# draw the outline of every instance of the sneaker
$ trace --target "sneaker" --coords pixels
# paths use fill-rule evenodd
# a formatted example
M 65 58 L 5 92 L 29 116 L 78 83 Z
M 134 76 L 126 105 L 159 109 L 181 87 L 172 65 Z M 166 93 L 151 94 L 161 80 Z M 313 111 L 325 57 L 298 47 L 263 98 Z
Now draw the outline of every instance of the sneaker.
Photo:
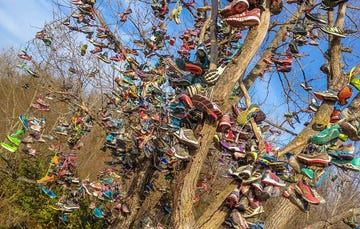
M 28 143 L 33 143 L 34 142 L 34 138 L 32 136 L 28 136 L 26 137 L 21 139 L 21 142 L 25 144 Z
M 301 83 L 300 87 L 301 86 L 305 91 L 311 91 L 312 90 L 312 86 L 308 85 L 305 81 L 305 83 Z
M 314 204 L 320 204 L 320 200 L 315 197 L 312 192 L 310 187 L 308 185 L 304 184 L 302 180 L 300 180 L 295 187 L 296 192 L 300 195 L 308 202 Z
M 313 179 L 314 177 L 314 170 L 307 168 L 302 168 L 301 170 L 301 174 L 302 174 L 309 178 L 309 179 Z
M 339 125 L 341 129 L 341 132 L 349 137 L 351 140 L 356 141 L 360 140 L 360 136 L 358 134 L 358 125 L 355 124 L 359 122 L 355 121 L 349 122 L 343 121 L 345 122 L 341 122 Z M 354 123 L 355 125 L 353 125 Z
M 266 185 L 271 185 L 279 187 L 285 187 L 285 184 L 283 183 L 281 183 L 280 179 L 273 173 L 272 172 L 268 170 L 269 171 L 266 171 L 264 175 L 262 180 L 260 181 Z
M 187 86 L 187 90 L 190 97 L 192 97 L 196 94 L 204 94 L 206 90 L 200 83 L 191 84 L 191 82 L 189 83 L 192 85 Z
M 15 152 L 17 151 L 17 147 L 3 142 L 0 143 L 3 148 L 9 151 L 14 153 Z
M 112 62 L 108 59 L 108 55 L 107 52 L 105 52 L 103 53 L 98 55 L 97 58 L 101 60 L 105 63 L 109 64 Z
M 346 36 L 346 35 L 343 30 L 340 29 L 340 28 L 328 26 L 323 27 L 319 28 L 324 32 L 328 34 L 336 36 L 341 38 L 345 38 Z
M 240 113 L 237 117 L 237 122 L 242 125 L 248 123 L 250 119 L 256 115 L 256 113 L 260 111 L 260 109 L 257 105 L 253 105 L 253 104 L 249 106 L 249 108 L 244 111 L 240 112 Z
M 344 105 L 347 104 L 347 100 L 351 97 L 353 93 L 351 88 L 350 86 L 346 86 L 338 93 L 337 97 L 338 95 L 338 102 L 340 105 Z
M 38 184 L 45 183 L 53 182 L 55 181 L 55 177 L 54 175 L 50 176 L 47 175 L 42 178 L 38 180 L 37 181 Z
M 47 107 L 49 107 L 51 105 L 42 99 L 40 98 L 38 98 L 37 97 L 36 102 L 42 106 Z
M 222 116 L 222 112 L 221 111 L 216 104 L 212 102 L 206 96 L 198 95 L 200 94 L 195 94 L 192 98 L 193 103 L 194 105 L 197 109 L 206 113 L 212 122 L 216 121 L 217 120 Z
M 187 145 L 195 148 L 199 148 L 200 146 L 200 145 L 193 132 L 191 129 L 181 128 L 176 132 L 175 131 L 174 136 L 178 138 L 180 141 Z
M 234 170 L 231 168 L 229 168 L 229 172 L 230 174 L 240 178 L 242 179 L 246 179 L 250 178 L 251 174 L 252 174 L 253 166 L 251 165 L 246 165 L 239 167 L 235 170 Z
M 178 144 L 174 146 L 172 150 L 174 152 L 174 156 L 180 159 L 188 159 L 190 156 L 188 151 L 182 147 L 180 146 L 182 145 Z
M 228 24 L 233 27 L 238 28 L 246 26 L 256 26 L 260 24 L 260 9 L 256 8 L 252 9 L 252 10 L 244 12 L 243 13 L 230 16 L 224 19 L 224 21 Z
M 331 160 L 331 157 L 327 154 L 318 153 L 314 154 L 307 154 L 301 153 L 297 155 L 297 157 L 298 159 L 305 164 L 310 165 L 315 165 L 319 166 L 326 167 L 328 166 Z
M 282 65 L 280 66 L 279 66 L 275 69 L 279 72 L 283 72 L 287 73 L 291 71 L 292 68 L 291 65 Z
M 238 206 L 240 195 L 240 191 L 237 187 L 236 189 L 234 189 L 226 199 L 225 201 L 225 205 L 229 207 L 231 209 L 233 209 L 237 204 Z
M 224 17 L 226 18 L 233 15 L 238 14 L 240 14 L 244 12 L 248 9 L 249 5 L 248 1 L 246 0 L 234 0 L 228 5 L 221 10 L 220 9 L 220 14 Z
M 191 99 L 188 95 L 185 94 L 181 94 L 178 99 L 179 99 L 179 101 L 185 105 L 188 109 L 193 109 L 194 107 L 194 106 Z
M 360 171 L 360 158 L 355 158 L 350 161 L 340 160 L 334 159 L 330 162 L 333 164 L 337 166 L 346 170 Z
M 321 145 L 326 144 L 331 141 L 335 139 L 339 136 L 341 128 L 337 125 L 335 125 L 331 127 L 324 130 L 317 134 L 310 137 L 310 141 L 315 144 Z
M 290 188 L 288 192 L 289 192 L 289 196 L 288 199 L 296 206 L 302 211 L 305 212 L 309 211 L 309 206 L 308 202 L 304 200 L 301 196 L 294 192 L 292 188 Z
M 301 171 L 301 167 L 297 160 L 296 160 L 295 156 L 294 156 L 290 153 L 286 153 L 285 156 L 288 160 L 288 164 L 293 168 L 295 172 L 300 173 Z
M 42 191 L 52 199 L 56 198 L 57 196 L 55 193 L 50 190 L 48 190 L 44 185 L 42 188 Z
M 228 114 L 224 114 L 222 118 L 220 119 L 217 130 L 219 131 L 217 132 L 220 132 L 227 133 L 231 127 L 231 125 L 230 116 Z
M 338 96 L 334 92 L 330 91 L 321 92 L 315 91 L 317 92 L 314 92 L 315 97 L 319 99 L 319 100 L 326 101 L 336 102 L 338 100 Z
M 307 12 L 306 14 L 305 12 L 305 17 L 310 20 L 318 22 L 322 24 L 327 24 L 326 16 L 325 18 L 324 16 L 320 14 Z
M 360 78 L 353 78 L 352 80 L 351 78 L 350 84 L 356 88 L 356 89 L 360 91 Z
M 260 206 L 255 209 L 251 208 L 250 208 L 246 211 L 245 212 L 243 215 L 244 218 L 250 218 L 260 214 L 264 212 L 263 207 L 264 206 Z
M 335 108 L 330 116 L 330 123 L 335 123 L 339 121 L 340 119 L 341 121 L 341 113 L 338 109 L 337 111 Z
M 7 135 L 8 140 L 17 146 L 19 146 L 21 144 L 21 140 L 16 137 L 9 135 Z
M 289 57 L 281 58 L 271 58 L 272 61 L 277 64 L 282 65 L 292 65 L 292 56 L 287 56 Z

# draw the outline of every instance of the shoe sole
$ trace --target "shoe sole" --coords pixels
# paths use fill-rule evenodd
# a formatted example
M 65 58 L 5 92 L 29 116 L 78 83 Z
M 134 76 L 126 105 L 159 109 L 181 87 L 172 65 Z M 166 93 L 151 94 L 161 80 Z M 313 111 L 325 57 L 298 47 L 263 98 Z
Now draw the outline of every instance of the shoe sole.
M 242 17 L 240 18 L 236 17 L 226 18 L 225 21 L 227 23 L 231 26 L 237 28 L 245 26 L 258 26 L 260 23 L 260 19 L 256 16 L 245 16 L 247 17 Z

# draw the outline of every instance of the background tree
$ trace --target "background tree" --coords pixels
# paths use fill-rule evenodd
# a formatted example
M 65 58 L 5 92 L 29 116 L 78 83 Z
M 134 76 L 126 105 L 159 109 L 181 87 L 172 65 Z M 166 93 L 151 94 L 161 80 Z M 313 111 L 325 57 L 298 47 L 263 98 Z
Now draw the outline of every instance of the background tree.
M 265 142 L 280 146 L 280 150 L 274 152 L 281 158 L 285 152 L 299 153 L 308 143 L 309 136 L 318 133 L 312 129 L 313 124 L 328 124 L 334 107 L 333 103 L 323 102 L 314 115 L 303 112 L 312 97 L 312 93 L 301 89 L 300 83 L 310 84 L 320 90 L 330 89 L 338 92 L 346 85 L 351 67 L 356 67 L 351 77 L 356 77 L 360 73 L 359 54 L 356 43 L 359 31 L 355 20 L 358 7 L 356 2 L 343 3 L 327 13 L 328 24 L 348 31 L 348 37 L 344 39 L 320 33 L 319 46 L 305 46 L 299 47 L 301 54 L 293 54 L 294 62 L 291 73 L 280 73 L 263 61 L 275 53 L 285 53 L 292 38 L 290 31 L 298 26 L 305 25 L 304 13 L 307 9 L 305 4 L 285 4 L 281 14 L 271 16 L 271 1 L 265 1 L 258 26 L 242 29 L 243 40 L 236 41 L 241 47 L 234 45 L 239 29 L 227 27 L 220 19 L 216 19 L 217 8 L 224 8 L 228 3 L 224 1 L 219 3 L 182 1 L 172 2 L 121 2 L 120 1 L 97 1 L 90 13 L 81 15 L 78 6 L 65 1 L 55 3 L 55 21 L 44 26 L 44 32 L 52 41 L 49 47 L 40 39 L 32 41 L 31 45 L 34 55 L 32 65 L 41 77 L 30 81 L 33 98 L 48 93 L 54 95 L 59 104 L 57 111 L 65 112 L 67 106 L 85 113 L 95 120 L 93 131 L 81 138 L 85 146 L 78 151 L 78 175 L 83 179 L 88 176 L 93 180 L 97 176 L 96 170 L 108 167 L 104 164 L 111 156 L 100 151 L 105 138 L 105 132 L 98 111 L 105 108 L 115 97 L 110 94 L 119 90 L 115 80 L 120 74 L 139 79 L 138 85 L 157 83 L 169 98 L 173 92 L 180 93 L 179 88 L 168 89 L 172 77 L 186 75 L 174 62 L 185 42 L 179 39 L 185 29 L 192 28 L 197 21 L 198 38 L 192 42 L 196 46 L 211 41 L 210 52 L 210 71 L 219 66 L 219 61 L 234 54 L 215 85 L 207 87 L 209 97 L 226 113 L 230 113 L 233 104 L 248 107 L 253 103 L 262 105 L 261 109 L 268 114 L 268 123 L 275 129 L 283 131 L 284 137 L 275 139 L 271 134 L 262 134 L 252 119 L 251 124 L 259 146 L 259 152 L 263 152 Z M 148 216 L 156 222 L 179 228 L 219 228 L 230 211 L 223 206 L 223 201 L 238 184 L 221 176 L 227 169 L 217 163 L 220 153 L 212 143 L 217 125 L 206 119 L 194 131 L 200 138 L 200 145 L 190 161 L 178 162 L 175 175 L 172 180 L 163 179 L 163 173 L 154 167 L 153 159 L 142 154 L 134 159 L 136 166 L 124 171 L 118 171 L 123 177 L 125 200 L 132 211 L 125 217 L 118 215 L 113 222 L 114 227 L 130 228 L 136 226 Z M 296 224 L 302 226 L 311 225 L 315 228 L 331 226 L 340 227 L 343 218 L 358 214 L 359 210 L 356 204 L 360 197 L 349 190 L 358 190 L 359 182 L 355 175 L 332 169 L 330 177 L 339 176 L 334 181 L 326 180 L 320 192 L 328 203 L 312 209 L 307 220 L 303 222 L 303 214 L 286 199 L 279 197 L 266 203 L 265 225 L 269 228 L 286 228 Z M 12 158 L 6 154 L 2 159 L 4 177 L 18 180 L 17 184 L 25 190 L 31 190 L 27 185 L 39 178 L 39 174 L 26 174 L 18 163 L 19 157 Z M 97 55 L 89 53 L 91 47 L 95 49 L 94 40 L 106 43 L 108 52 L 123 55 L 123 62 L 107 64 L 100 61 Z M 14 61 L 10 61 L 2 69 L 4 79 L 17 87 L 22 84 L 23 76 L 16 75 Z M 299 115 L 302 123 L 309 122 L 304 128 L 298 123 L 293 130 L 282 115 L 286 112 L 294 112 Z M 168 18 L 172 11 L 180 6 L 184 8 L 180 15 L 181 24 L 177 25 Z M 326 75 L 319 73 L 319 69 L 326 49 L 329 63 L 329 71 Z M 353 113 L 352 119 L 359 117 L 358 104 L 360 100 L 357 95 L 348 107 Z M 40 213 L 35 211 L 23 211 L 19 214 L 7 209 L 9 215 L 18 214 L 18 218 L 24 218 L 25 213 L 38 220 Z M 109 29 L 103 39 L 88 36 L 99 27 Z M 196 187 L 199 182 L 205 180 L 211 188 L 208 192 L 199 194 Z M 19 123 L 13 118 L 2 133 L 13 131 Z M 31 165 L 46 164 L 50 155 L 43 155 Z M 50 113 L 47 118 L 54 127 L 58 119 L 57 113 Z M 54 225 L 56 213 L 51 212 L 46 217 L 48 225 Z M 12 200 L 11 192 L 2 188 L 5 198 L 3 205 Z M 163 40 L 157 43 L 156 30 L 166 30 Z M 12 112 L 12 118 L 24 112 L 26 105 L 32 102 L 26 100 L 20 111 Z M 203 5 L 212 5 L 212 10 L 205 13 L 197 13 Z M 82 222 L 85 217 L 80 213 L 73 217 L 75 222 Z M 13 206 L 24 206 L 24 199 L 19 197 Z M 144 192 L 150 183 L 154 185 L 155 191 Z M 168 45 L 171 37 L 176 37 L 176 46 Z M 159 10 L 157 5 L 168 6 L 169 12 Z M 8 114 L 11 107 L 3 106 L 2 114 Z M 17 94 L 13 93 L 12 103 L 7 100 L 5 104 L 17 104 L 14 99 Z M 64 143 L 66 139 L 58 137 L 57 143 Z M 148 63 L 150 67 L 145 70 L 140 65 Z M 42 173 L 47 169 L 44 165 L 37 173 Z M 190 60 L 194 60 L 194 51 L 190 52 Z M 4 221 L 8 225 L 16 225 L 15 221 L 9 222 Z M 200 199 L 196 204 L 193 200 L 200 195 Z M 164 211 L 164 203 L 171 211 Z M 128 129 L 129 136 L 136 132 Z M 307 1 L 314 5 L 320 1 Z M 167 191 L 158 191 L 165 186 Z M 4 55 L 3 60 L 12 59 Z M 32 200 L 28 206 L 35 205 Z M 337 192 L 332 191 L 335 185 Z M 82 49 L 87 52 L 83 56 Z M 89 46 L 87 51 L 84 44 Z M 7 95 L 9 90 L 4 89 Z

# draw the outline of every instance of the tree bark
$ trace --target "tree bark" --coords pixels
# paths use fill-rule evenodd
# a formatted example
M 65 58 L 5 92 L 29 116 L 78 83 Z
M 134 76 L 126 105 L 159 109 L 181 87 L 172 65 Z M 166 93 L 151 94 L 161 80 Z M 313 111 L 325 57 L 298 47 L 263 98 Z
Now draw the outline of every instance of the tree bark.
M 200 142 L 201 145 L 193 159 L 185 170 L 181 172 L 174 195 L 174 207 L 173 220 L 175 228 L 194 228 L 195 224 L 195 220 L 193 216 L 193 199 L 195 195 L 195 189 L 197 180 L 201 169 L 207 155 L 208 149 L 216 130 L 216 126 L 206 122 L 204 125 L 200 135 L 202 138 Z M 245 71 L 248 65 L 259 48 L 266 35 L 269 24 L 270 12 L 268 8 L 261 14 L 261 21 L 260 26 L 250 29 L 245 41 L 240 56 L 235 59 L 235 64 L 227 67 L 214 88 L 215 101 L 219 101 L 222 108 L 227 102 L 232 89 Z M 222 202 L 217 202 L 214 207 L 218 208 Z M 215 229 L 219 226 L 212 224 Z

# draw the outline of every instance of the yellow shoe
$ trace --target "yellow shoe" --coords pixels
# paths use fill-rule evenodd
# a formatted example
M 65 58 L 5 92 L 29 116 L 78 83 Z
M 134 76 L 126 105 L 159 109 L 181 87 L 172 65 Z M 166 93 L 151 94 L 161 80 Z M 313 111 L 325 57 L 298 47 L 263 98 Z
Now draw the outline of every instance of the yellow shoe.
M 54 182 L 55 180 L 55 176 L 54 175 L 50 176 L 47 176 L 46 174 L 46 176 L 38 180 L 37 179 L 37 183 L 45 183 Z

